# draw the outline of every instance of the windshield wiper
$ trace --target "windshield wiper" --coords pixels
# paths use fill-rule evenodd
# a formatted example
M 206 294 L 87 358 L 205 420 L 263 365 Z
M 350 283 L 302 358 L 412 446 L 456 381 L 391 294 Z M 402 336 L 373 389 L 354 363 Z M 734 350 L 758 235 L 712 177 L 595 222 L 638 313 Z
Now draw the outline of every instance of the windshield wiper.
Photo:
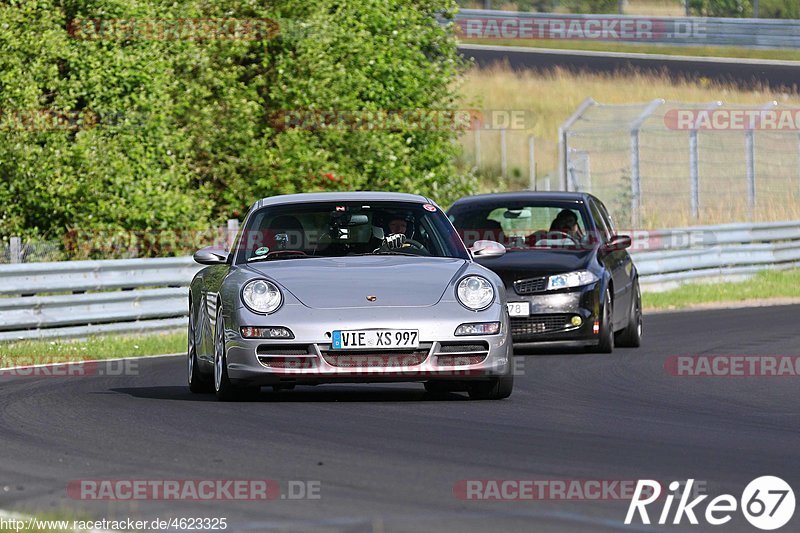
M 266 255 L 258 256 L 254 256 L 247 259 L 247 263 L 272 260 L 293 259 L 314 257 L 301 252 L 297 252 L 293 253 L 289 251 L 278 254 L 272 255 L 272 253 Z

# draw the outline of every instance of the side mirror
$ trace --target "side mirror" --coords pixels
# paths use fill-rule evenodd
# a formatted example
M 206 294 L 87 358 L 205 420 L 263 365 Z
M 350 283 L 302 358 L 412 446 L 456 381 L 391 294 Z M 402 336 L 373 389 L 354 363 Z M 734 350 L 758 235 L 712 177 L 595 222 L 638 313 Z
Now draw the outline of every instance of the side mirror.
M 475 258 L 494 258 L 503 256 L 506 252 L 506 248 L 501 244 L 497 242 L 488 240 L 479 240 L 474 243 L 470 249 L 470 251 Z
M 205 265 L 213 265 L 226 264 L 228 257 L 228 252 L 220 248 L 211 246 L 203 248 L 194 253 L 193 258 L 195 262 Z
M 629 248 L 632 244 L 632 240 L 630 236 L 626 235 L 613 235 L 606 243 L 601 246 L 601 252 L 610 252 L 622 250 Z

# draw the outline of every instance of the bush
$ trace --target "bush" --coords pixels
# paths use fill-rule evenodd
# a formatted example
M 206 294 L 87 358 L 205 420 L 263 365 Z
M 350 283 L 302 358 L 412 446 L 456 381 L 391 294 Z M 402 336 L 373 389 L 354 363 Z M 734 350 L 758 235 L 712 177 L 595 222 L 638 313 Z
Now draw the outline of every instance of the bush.
M 0 235 L 59 238 L 63 235 L 175 229 L 200 229 L 232 217 L 241 217 L 254 199 L 276 194 L 316 190 L 400 190 L 428 194 L 445 204 L 474 189 L 474 176 L 459 172 L 454 163 L 459 150 L 455 131 L 434 131 L 399 128 L 391 131 L 353 132 L 276 128 L 270 117 L 282 110 L 454 109 L 456 82 L 464 66 L 457 54 L 452 30 L 439 25 L 434 15 L 452 12 L 453 1 L 365 0 L 358 2 L 279 0 L 273 2 L 184 0 L 179 2 L 112 0 L 10 0 L 0 7 L 0 114 Z M 260 40 L 147 40 L 125 37 L 114 40 L 75 38 L 75 19 L 231 18 L 278 20 L 282 31 L 277 37 Z M 40 127 L 61 113 L 67 118 L 67 126 Z
M 752 16 L 752 4 L 751 0 L 689 0 L 689 6 L 691 13 L 700 16 L 719 17 L 748 17 Z
M 800 3 L 796 0 L 760 0 L 759 9 L 759 16 L 763 18 L 790 19 L 800 19 Z

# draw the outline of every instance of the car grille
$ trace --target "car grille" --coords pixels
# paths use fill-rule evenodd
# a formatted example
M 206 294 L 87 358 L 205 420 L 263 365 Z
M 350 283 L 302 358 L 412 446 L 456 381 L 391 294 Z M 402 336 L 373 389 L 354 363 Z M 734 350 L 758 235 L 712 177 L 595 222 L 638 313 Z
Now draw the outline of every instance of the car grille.
M 521 295 L 531 294 L 535 293 L 542 292 L 546 289 L 547 281 L 547 277 L 541 277 L 535 278 L 515 281 L 513 285 L 516 292 Z
M 541 334 L 564 330 L 574 328 L 570 321 L 572 315 L 566 314 L 540 314 L 524 318 L 511 318 L 510 325 L 512 337 L 516 340 L 522 337 L 529 337 Z
M 256 352 L 258 356 L 277 356 L 281 357 L 298 356 L 309 355 L 309 348 L 305 345 L 290 346 L 284 345 L 272 345 L 262 344 L 257 347 Z
M 259 356 L 259 361 L 263 366 L 271 368 L 288 369 L 304 369 L 313 368 L 315 361 L 315 357 L 267 357 Z
M 313 353 L 309 353 L 309 345 L 267 344 L 260 344 L 256 350 L 256 354 L 260 363 L 264 366 L 269 368 L 284 369 L 302 369 L 313 368 L 317 358 Z
M 409 351 L 396 351 L 382 352 L 325 350 L 320 352 L 325 361 L 332 366 L 344 368 L 366 367 L 375 368 L 389 368 L 415 366 L 421 364 L 428 356 L 429 349 L 424 349 Z
M 471 365 L 480 363 L 486 359 L 489 350 L 488 343 L 441 343 L 435 353 L 437 364 L 441 366 L 452 366 Z

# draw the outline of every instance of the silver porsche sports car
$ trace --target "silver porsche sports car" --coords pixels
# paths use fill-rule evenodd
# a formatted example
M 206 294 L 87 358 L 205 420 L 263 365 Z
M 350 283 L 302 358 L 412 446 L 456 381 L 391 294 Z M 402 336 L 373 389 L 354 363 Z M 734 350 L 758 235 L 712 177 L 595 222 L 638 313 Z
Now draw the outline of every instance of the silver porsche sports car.
M 231 252 L 206 247 L 195 254 L 195 261 L 209 266 L 201 270 L 191 282 L 189 302 L 188 382 L 192 392 L 215 392 L 220 400 L 249 398 L 264 385 L 278 390 L 323 383 L 408 381 L 424 382 L 427 392 L 467 391 L 472 399 L 500 399 L 510 396 L 513 386 L 512 349 L 504 288 L 499 276 L 472 261 L 472 256 L 503 255 L 505 247 L 491 241 L 479 241 L 468 251 L 443 211 L 432 201 L 422 196 L 396 193 L 354 192 L 285 195 L 263 199 L 251 207 Z

